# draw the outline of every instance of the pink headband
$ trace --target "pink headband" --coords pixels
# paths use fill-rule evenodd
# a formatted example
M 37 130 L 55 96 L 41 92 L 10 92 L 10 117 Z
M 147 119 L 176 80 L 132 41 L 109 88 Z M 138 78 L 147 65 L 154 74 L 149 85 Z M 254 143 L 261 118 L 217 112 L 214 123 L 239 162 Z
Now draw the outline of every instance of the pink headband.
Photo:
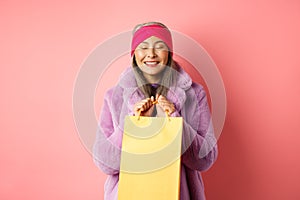
M 171 34 L 169 30 L 159 25 L 150 25 L 148 26 L 144 26 L 139 29 L 135 32 L 132 40 L 131 49 L 131 56 L 133 56 L 135 50 L 138 45 L 146 39 L 152 36 L 155 36 L 161 39 L 168 47 L 172 55 L 173 51 L 173 47 Z

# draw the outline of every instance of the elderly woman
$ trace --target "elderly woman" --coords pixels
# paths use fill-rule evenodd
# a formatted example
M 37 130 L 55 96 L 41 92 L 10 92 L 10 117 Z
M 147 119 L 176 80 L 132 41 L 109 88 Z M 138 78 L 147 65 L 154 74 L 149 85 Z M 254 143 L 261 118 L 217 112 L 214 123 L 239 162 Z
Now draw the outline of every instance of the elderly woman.
M 104 195 L 106 200 L 113 200 L 117 199 L 120 167 L 120 159 L 125 115 L 139 115 L 152 117 L 159 116 L 164 116 L 167 111 L 171 117 L 182 117 L 184 121 L 182 135 L 182 148 L 180 176 L 180 200 L 205 200 L 204 189 L 201 172 L 209 169 L 215 161 L 217 156 L 217 149 L 216 140 L 214 136 L 210 112 L 205 91 L 202 86 L 192 81 L 190 77 L 173 59 L 173 47 L 171 33 L 167 27 L 161 23 L 157 22 L 149 22 L 135 26 L 133 33 L 133 37 L 131 46 L 132 66 L 127 69 L 120 77 L 119 83 L 106 92 L 99 122 L 99 128 L 97 133 L 93 151 L 94 160 L 96 164 L 102 171 L 108 175 L 105 185 L 105 193 Z

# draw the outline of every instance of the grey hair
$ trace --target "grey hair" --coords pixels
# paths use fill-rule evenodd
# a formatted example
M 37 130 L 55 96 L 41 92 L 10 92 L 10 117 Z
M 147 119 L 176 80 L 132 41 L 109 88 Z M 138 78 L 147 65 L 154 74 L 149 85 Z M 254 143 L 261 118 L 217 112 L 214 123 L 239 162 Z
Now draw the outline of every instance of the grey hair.
M 136 31 L 145 26 L 154 25 L 158 25 L 168 30 L 169 30 L 167 26 L 160 22 L 152 21 L 150 22 L 142 23 L 135 26 L 132 32 L 133 35 Z

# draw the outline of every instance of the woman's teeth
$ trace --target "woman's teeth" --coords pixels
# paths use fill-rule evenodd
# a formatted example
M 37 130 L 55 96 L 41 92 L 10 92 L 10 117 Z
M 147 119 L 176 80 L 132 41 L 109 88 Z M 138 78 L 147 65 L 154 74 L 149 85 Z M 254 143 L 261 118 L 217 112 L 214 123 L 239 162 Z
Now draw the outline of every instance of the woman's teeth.
M 147 65 L 156 65 L 160 62 L 154 61 L 148 61 L 144 63 Z

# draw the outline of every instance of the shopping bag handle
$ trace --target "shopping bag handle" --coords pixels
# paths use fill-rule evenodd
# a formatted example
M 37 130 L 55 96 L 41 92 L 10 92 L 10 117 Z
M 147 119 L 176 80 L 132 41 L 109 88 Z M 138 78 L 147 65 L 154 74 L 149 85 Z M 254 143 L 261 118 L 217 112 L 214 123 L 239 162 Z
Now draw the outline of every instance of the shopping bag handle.
M 165 112 L 167 118 L 170 122 L 170 114 L 168 109 L 166 109 Z M 138 111 L 138 121 L 140 119 L 141 113 L 142 112 L 141 109 Z M 155 104 L 158 104 L 158 101 L 156 100 L 151 103 Z

